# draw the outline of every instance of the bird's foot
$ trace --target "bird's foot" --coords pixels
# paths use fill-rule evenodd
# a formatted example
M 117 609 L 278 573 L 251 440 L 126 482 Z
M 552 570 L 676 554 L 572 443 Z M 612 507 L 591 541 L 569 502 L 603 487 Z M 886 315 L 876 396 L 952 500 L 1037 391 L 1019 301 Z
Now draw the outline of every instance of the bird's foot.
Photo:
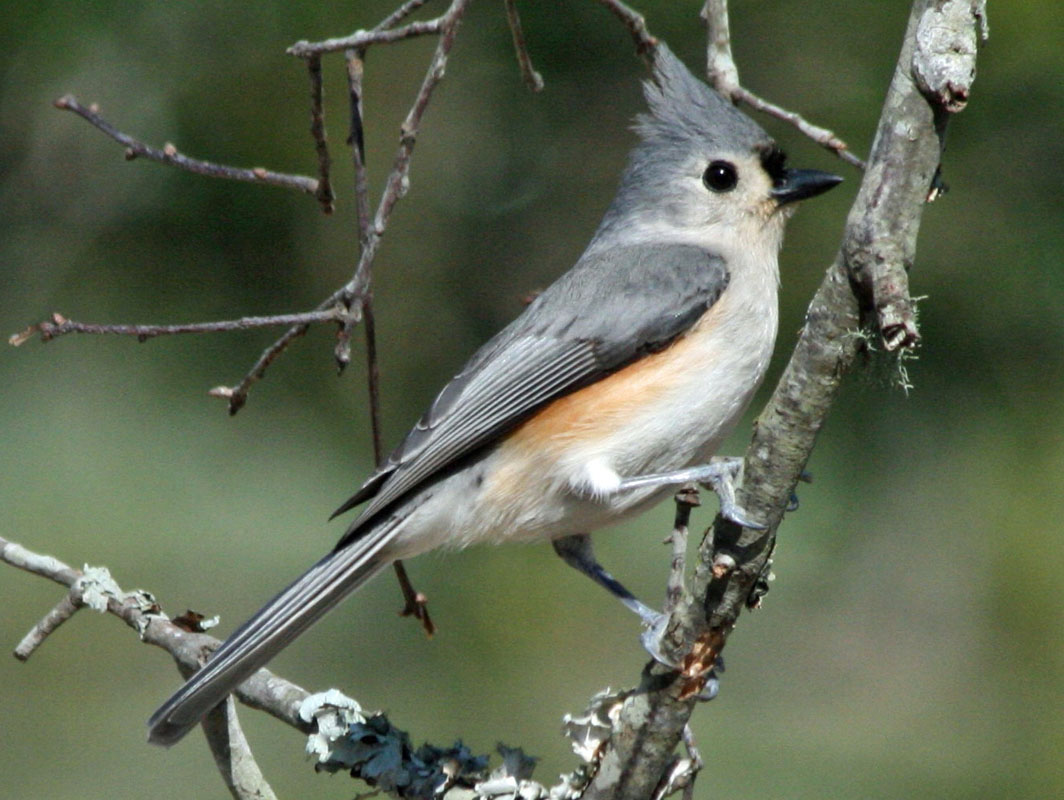
M 743 459 L 736 457 L 714 458 L 707 464 L 665 473 L 660 473 L 623 479 L 618 489 L 623 490 L 655 485 L 679 485 L 691 482 L 696 482 L 713 490 L 718 495 L 722 516 L 744 527 L 763 531 L 767 526 L 754 520 L 748 512 L 737 503 L 735 496 L 735 480 L 741 474 Z
M 645 613 L 641 613 L 644 629 L 640 636 L 641 644 L 648 654 L 657 662 L 671 669 L 678 670 L 679 666 L 675 660 L 665 654 L 663 646 L 671 617 L 667 613 L 655 612 L 647 608 Z

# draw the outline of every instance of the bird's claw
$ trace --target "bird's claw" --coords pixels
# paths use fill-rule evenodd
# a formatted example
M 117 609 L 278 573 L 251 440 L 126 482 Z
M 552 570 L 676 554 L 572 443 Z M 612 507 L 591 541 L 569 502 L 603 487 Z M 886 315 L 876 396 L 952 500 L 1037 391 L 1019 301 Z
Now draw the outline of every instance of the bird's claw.
M 742 458 L 722 458 L 709 465 L 712 472 L 708 471 L 701 483 L 715 492 L 719 498 L 721 514 L 725 518 L 743 527 L 758 530 L 766 530 L 767 526 L 754 520 L 746 510 L 736 502 L 734 481 L 742 470 Z
M 657 662 L 672 669 L 679 669 L 677 662 L 664 653 L 662 647 L 670 620 L 670 615 L 664 613 L 655 612 L 643 618 L 644 631 L 640 635 L 641 644 L 649 655 Z
M 723 517 L 743 527 L 755 530 L 765 530 L 769 527 L 753 520 L 745 509 L 734 503 L 726 504 L 722 502 L 721 507 L 721 513 Z

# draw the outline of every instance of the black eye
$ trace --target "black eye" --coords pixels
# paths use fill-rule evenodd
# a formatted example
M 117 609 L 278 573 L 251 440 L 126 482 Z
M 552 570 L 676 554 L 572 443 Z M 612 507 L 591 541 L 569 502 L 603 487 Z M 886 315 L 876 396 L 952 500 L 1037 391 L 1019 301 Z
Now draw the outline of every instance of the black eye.
M 712 162 L 703 173 L 703 182 L 709 189 L 715 192 L 726 192 L 731 190 L 736 186 L 738 179 L 735 167 L 730 162 L 717 160 Z

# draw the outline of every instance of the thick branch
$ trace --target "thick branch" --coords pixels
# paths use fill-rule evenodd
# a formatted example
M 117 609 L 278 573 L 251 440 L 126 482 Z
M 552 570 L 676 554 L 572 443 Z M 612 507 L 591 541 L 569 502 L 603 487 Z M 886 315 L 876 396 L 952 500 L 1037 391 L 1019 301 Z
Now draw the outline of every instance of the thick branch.
M 237 168 L 193 158 L 180 154 L 175 146 L 168 143 L 161 149 L 152 147 L 118 130 L 99 115 L 95 105 L 83 106 L 72 95 L 66 95 L 54 101 L 55 108 L 72 111 L 113 139 L 126 147 L 126 159 L 131 160 L 142 157 L 201 175 L 254 183 L 260 183 L 297 190 L 316 196 L 319 190 L 319 181 L 306 176 L 279 173 L 259 167 L 250 169 Z

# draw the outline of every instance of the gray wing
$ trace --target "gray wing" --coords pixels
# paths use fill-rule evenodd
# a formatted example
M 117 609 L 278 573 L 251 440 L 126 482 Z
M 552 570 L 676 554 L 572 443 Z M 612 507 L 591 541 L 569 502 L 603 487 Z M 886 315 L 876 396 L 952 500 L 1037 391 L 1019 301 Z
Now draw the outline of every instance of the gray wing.
M 525 312 L 480 349 L 461 372 L 446 385 L 427 412 L 380 469 L 333 516 L 372 498 L 336 547 L 340 549 L 361 536 L 369 520 L 462 457 L 490 444 L 550 401 L 575 390 L 665 346 L 692 326 L 724 292 L 729 276 L 721 258 L 697 247 L 684 245 L 645 245 L 613 249 L 587 256 L 529 304 Z

